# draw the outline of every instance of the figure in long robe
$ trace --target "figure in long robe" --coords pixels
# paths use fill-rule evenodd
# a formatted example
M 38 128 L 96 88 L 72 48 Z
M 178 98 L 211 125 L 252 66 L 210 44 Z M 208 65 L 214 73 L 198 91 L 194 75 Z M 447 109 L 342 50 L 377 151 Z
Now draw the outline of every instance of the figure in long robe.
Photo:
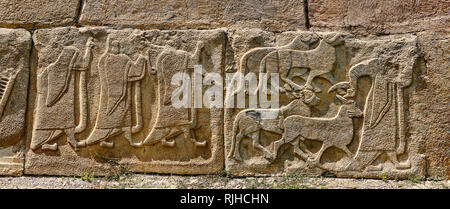
M 120 52 L 120 46 L 117 40 L 112 41 L 108 36 L 107 44 L 107 48 L 105 52 L 101 57 L 98 64 L 99 75 L 101 88 L 99 109 L 94 129 L 86 141 L 87 145 L 98 143 L 103 147 L 113 148 L 114 142 L 105 141 L 114 136 L 124 133 L 124 137 L 129 141 L 132 146 L 136 146 L 131 136 L 132 133 L 137 133 L 142 127 L 142 115 L 140 81 L 144 78 L 148 63 L 148 59 L 144 56 L 140 54 L 135 62 L 127 55 Z M 131 87 L 134 86 L 135 90 L 134 100 L 136 108 L 136 119 L 137 123 L 134 127 L 132 124 L 132 114 L 131 110 L 132 100 L 132 94 Z
M 65 46 L 56 61 L 45 68 L 37 75 L 37 105 L 33 129 L 31 144 L 31 149 L 35 150 L 41 148 L 44 150 L 57 150 L 57 143 L 49 144 L 58 138 L 64 133 L 67 137 L 69 144 L 75 148 L 85 146 L 85 143 L 76 141 L 74 134 L 82 132 L 85 129 L 87 117 L 86 102 L 86 83 L 85 73 L 89 68 L 92 57 L 91 51 L 94 44 L 91 37 L 87 41 L 84 55 L 75 46 Z M 76 126 L 75 112 L 75 73 L 80 73 L 79 94 L 80 108 L 79 112 L 80 116 L 80 122 Z
M 158 56 L 156 65 L 158 84 L 158 100 L 159 100 L 157 120 L 154 126 L 144 141 L 139 144 L 139 146 L 148 145 L 152 145 L 161 142 L 163 145 L 172 147 L 176 144 L 172 139 L 184 133 L 184 138 L 189 139 L 197 146 L 205 146 L 207 142 L 200 142 L 196 139 L 194 130 L 192 129 L 196 128 L 196 121 L 197 119 L 196 110 L 192 104 L 191 109 L 185 108 L 176 108 L 172 105 L 171 100 L 172 93 L 175 91 L 176 87 L 171 85 L 171 80 L 174 75 L 179 72 L 189 74 L 193 71 L 194 65 L 199 63 L 200 53 L 203 47 L 203 42 L 198 42 L 194 53 L 190 53 L 185 51 L 168 48 L 166 49 Z
M 347 90 L 345 97 L 354 97 L 357 86 L 357 78 L 364 76 L 369 76 L 372 81 L 372 85 L 368 94 L 364 110 L 364 118 L 360 143 L 356 154 L 353 161 L 345 168 L 348 170 L 362 170 L 366 168 L 369 170 L 382 170 L 382 165 L 376 166 L 371 165 L 381 154 L 386 153 L 397 169 L 403 169 L 411 167 L 409 162 L 400 163 L 397 158 L 397 154 L 401 154 L 405 147 L 404 115 L 400 113 L 404 111 L 403 106 L 403 88 L 407 86 L 411 83 L 412 75 L 412 69 L 406 68 L 399 70 L 387 69 L 382 63 L 380 59 L 370 59 L 353 66 L 350 70 L 348 76 L 349 82 L 342 82 L 334 85 L 333 89 L 343 90 Z

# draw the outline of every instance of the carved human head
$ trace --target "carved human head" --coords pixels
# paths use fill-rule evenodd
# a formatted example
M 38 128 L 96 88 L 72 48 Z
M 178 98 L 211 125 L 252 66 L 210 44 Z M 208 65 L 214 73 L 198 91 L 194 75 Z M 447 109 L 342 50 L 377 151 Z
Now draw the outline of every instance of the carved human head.
M 301 97 L 304 103 L 310 106 L 314 106 L 319 104 L 320 102 L 320 98 L 316 96 L 315 92 L 313 90 L 307 89 L 302 89 L 300 93 L 300 97 Z
M 111 53 L 115 54 L 119 54 L 120 50 L 120 48 L 119 41 L 114 40 L 114 41 L 111 42 L 110 49 Z

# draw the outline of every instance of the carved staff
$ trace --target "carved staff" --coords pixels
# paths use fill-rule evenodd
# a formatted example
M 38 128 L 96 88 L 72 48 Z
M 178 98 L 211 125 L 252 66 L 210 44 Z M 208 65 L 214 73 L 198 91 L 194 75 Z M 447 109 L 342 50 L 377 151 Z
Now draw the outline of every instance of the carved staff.
M 86 76 L 86 72 L 84 71 L 80 71 L 79 91 L 80 115 L 80 119 L 79 123 L 76 127 L 75 129 L 75 133 L 80 133 L 85 130 L 87 122 L 87 97 Z M 88 68 L 91 62 L 92 56 L 92 47 L 94 46 L 93 39 L 94 38 L 90 37 L 87 42 L 86 45 L 86 49 L 85 54 L 83 58 L 83 65 L 82 67 L 86 69 Z

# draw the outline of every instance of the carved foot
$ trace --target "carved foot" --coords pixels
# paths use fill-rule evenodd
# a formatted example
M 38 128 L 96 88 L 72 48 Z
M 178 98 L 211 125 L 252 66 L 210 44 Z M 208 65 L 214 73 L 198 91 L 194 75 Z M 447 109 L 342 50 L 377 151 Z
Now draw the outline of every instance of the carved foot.
M 196 147 L 205 147 L 207 143 L 206 141 L 200 142 L 193 138 L 190 138 L 193 142 Z
M 101 142 L 100 143 L 101 148 L 102 147 L 109 148 L 113 148 L 114 144 L 114 142 L 109 142 L 103 141 Z
M 381 171 L 383 170 L 383 166 L 381 165 L 373 166 L 375 165 L 369 165 L 366 169 L 366 171 Z
M 43 144 L 42 146 L 42 150 L 45 150 L 56 151 L 58 147 L 56 143 L 52 144 Z
M 77 142 L 77 147 L 85 147 L 87 145 L 86 141 L 82 140 L 84 141 Z
M 175 141 L 167 141 L 166 139 L 162 139 L 164 140 L 161 140 L 162 145 L 165 146 L 170 147 L 174 147 L 175 145 Z
M 407 162 L 401 163 L 396 164 L 395 168 L 396 167 L 398 169 L 407 169 L 411 168 L 411 164 L 409 160 Z
M 140 142 L 136 143 L 130 142 L 130 145 L 133 147 L 143 147 L 144 146 L 143 142 Z

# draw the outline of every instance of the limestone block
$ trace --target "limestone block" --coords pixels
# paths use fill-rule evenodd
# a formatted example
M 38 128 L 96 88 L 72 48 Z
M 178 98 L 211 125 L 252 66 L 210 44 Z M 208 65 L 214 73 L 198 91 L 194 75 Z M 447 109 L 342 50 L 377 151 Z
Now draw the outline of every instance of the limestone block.
M 63 175 L 80 175 L 84 172 L 92 172 L 98 175 L 107 175 L 125 170 L 136 172 L 193 174 L 218 173 L 223 167 L 223 123 L 223 110 L 216 108 L 195 108 L 191 106 L 176 108 L 172 103 L 172 96 L 177 90 L 177 83 L 173 84 L 172 78 L 178 73 L 192 79 L 203 79 L 202 74 L 193 74 L 194 68 L 201 68 L 205 74 L 210 73 L 222 74 L 224 68 L 223 59 L 225 51 L 226 36 L 224 30 L 207 30 L 147 31 L 131 29 L 119 30 L 106 27 L 89 27 L 83 28 L 65 27 L 61 28 L 36 30 L 33 36 L 37 59 L 37 65 L 31 76 L 31 91 L 29 119 L 27 160 L 25 166 L 25 173 L 30 174 Z M 209 86 L 206 82 L 199 91 L 206 91 Z M 188 91 L 182 98 L 194 95 Z M 182 84 L 188 86 L 193 83 Z
M 437 31 L 430 31 L 418 33 L 418 43 L 422 59 L 417 63 L 418 67 L 414 78 L 417 83 L 414 93 L 410 99 L 411 108 L 410 113 L 413 126 L 412 135 L 425 144 L 425 152 L 427 159 L 427 173 L 429 177 L 437 179 L 445 178 L 450 179 L 450 134 L 448 130 L 450 117 L 449 105 L 450 97 L 449 90 L 450 92 L 450 63 L 450 37 L 448 28 Z
M 251 175 L 302 174 L 320 175 L 326 173 L 341 177 L 394 178 L 425 177 L 425 166 L 424 143 L 412 132 L 419 126 L 412 121 L 410 113 L 411 103 L 410 98 L 417 84 L 413 80 L 419 53 L 417 46 L 417 37 L 413 35 L 394 35 L 382 37 L 356 37 L 350 34 L 333 32 L 285 32 L 277 35 L 257 30 L 244 30 L 230 34 L 232 52 L 237 61 L 226 68 L 244 74 L 254 73 L 258 79 L 257 86 L 245 85 L 245 107 L 226 108 L 224 112 L 226 171 L 234 175 L 247 176 Z M 263 73 L 275 73 L 279 78 L 280 96 L 271 93 L 269 101 L 278 97 L 279 107 L 264 108 L 263 98 L 265 82 L 258 77 Z M 233 91 L 228 90 L 225 94 L 227 98 L 239 98 L 239 86 Z M 257 97 L 258 104 L 251 106 L 252 97 Z M 245 48 L 251 43 L 250 49 Z
M 226 1 L 216 0 L 205 0 L 183 1 L 173 0 L 167 1 L 145 0 L 119 1 L 121 0 L 85 0 L 81 15 L 80 23 L 84 25 L 109 25 L 147 29 L 186 29 L 193 28 L 197 29 L 227 27 L 255 27 L 273 31 L 290 30 L 295 30 L 304 28 L 305 22 L 303 5 L 303 1 L 299 0 L 248 0 L 244 1 L 240 0 L 230 0 Z
M 381 34 L 402 33 L 413 32 L 450 26 L 450 5 L 448 1 L 444 0 L 428 0 L 424 1 L 408 0 L 380 0 L 376 1 L 368 0 L 308 0 L 310 22 L 313 29 L 341 29 L 350 30 L 353 32 Z
M 24 139 L 25 117 L 27 105 L 28 86 L 29 74 L 29 60 L 31 44 L 31 36 L 26 30 L 20 29 L 0 29 L 0 175 L 21 175 L 23 170 Z
M 12 27 L 37 28 L 58 26 L 75 23 L 77 17 L 80 1 L 78 0 L 54 0 L 50 1 L 46 0 L 4 0 L 0 2 L 0 27 Z

